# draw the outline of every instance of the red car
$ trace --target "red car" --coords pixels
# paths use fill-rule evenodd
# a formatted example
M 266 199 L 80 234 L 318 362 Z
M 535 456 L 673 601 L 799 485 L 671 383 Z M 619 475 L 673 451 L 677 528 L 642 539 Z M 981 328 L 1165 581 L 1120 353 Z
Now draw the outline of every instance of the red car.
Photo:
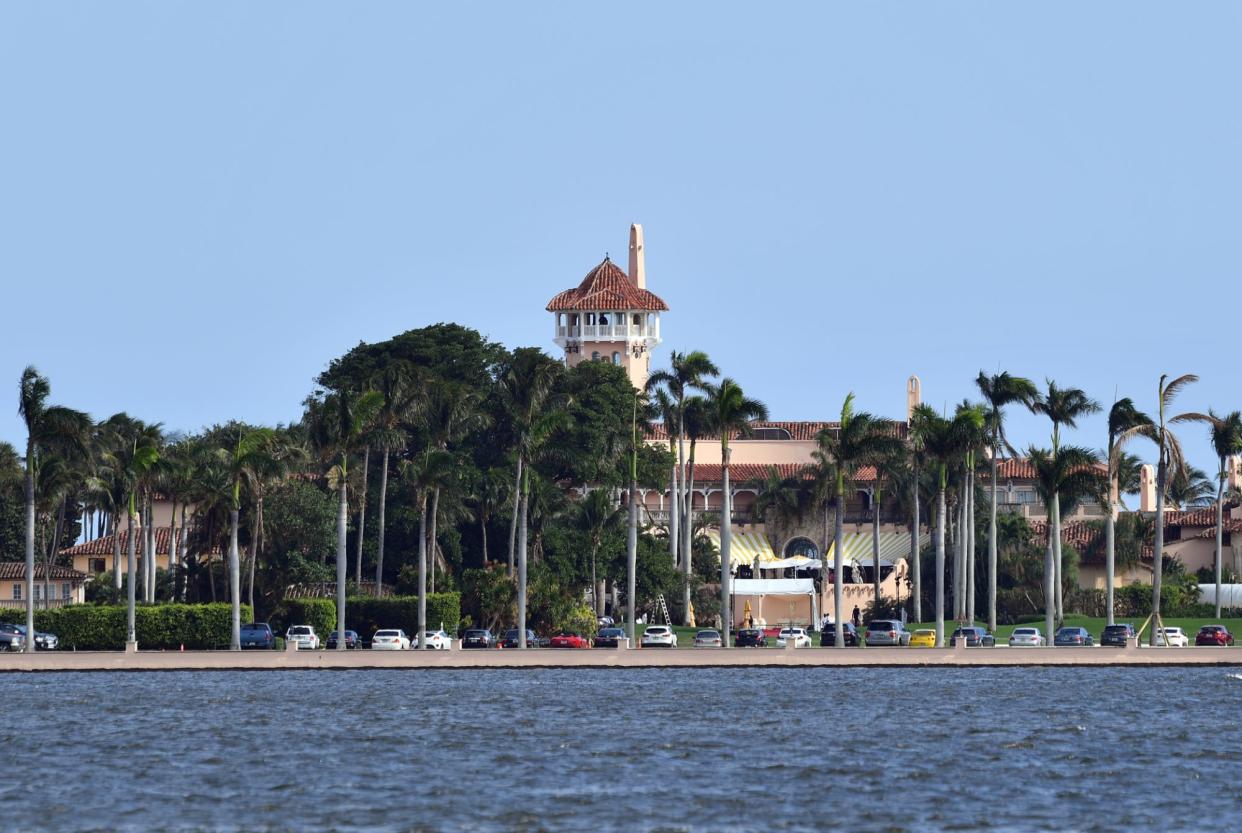
M 578 634 L 571 631 L 561 631 L 551 638 L 549 647 L 554 648 L 587 649 L 591 647 L 591 642 L 586 638 Z
M 1234 646 L 1234 636 L 1222 625 L 1204 625 L 1198 632 L 1195 639 L 1195 646 Z

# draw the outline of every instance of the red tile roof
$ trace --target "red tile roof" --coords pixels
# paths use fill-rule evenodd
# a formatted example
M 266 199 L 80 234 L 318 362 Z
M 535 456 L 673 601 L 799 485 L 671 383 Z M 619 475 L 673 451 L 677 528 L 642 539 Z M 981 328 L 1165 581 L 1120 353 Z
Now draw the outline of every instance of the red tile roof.
M 0 562 L 0 580 L 24 580 L 26 576 L 26 567 L 25 562 Z M 53 565 L 51 569 L 51 580 L 70 580 L 83 581 L 88 577 L 85 573 L 66 567 Z M 45 564 L 36 564 L 35 571 L 35 580 L 43 580 L 47 571 Z
M 563 291 L 555 296 L 545 308 L 549 311 L 615 311 L 632 310 L 665 311 L 669 308 L 664 301 L 646 289 L 639 289 L 628 275 L 606 257 L 604 261 L 590 271 L 576 288 Z
M 1034 480 L 1036 476 L 1034 467 L 1027 458 L 1006 458 L 998 461 L 997 466 L 998 482 L 1003 479 L 1024 480 Z M 990 477 L 990 467 L 985 462 L 980 471 L 980 478 L 985 481 Z M 1107 467 L 1102 463 L 1096 466 L 1102 474 L 1107 474 Z
M 114 550 L 114 535 L 108 535 L 61 550 L 61 555 L 76 556 L 81 555 L 88 556 L 111 555 Z M 155 532 L 155 549 L 157 555 L 167 555 L 169 551 L 169 527 L 156 527 Z M 136 528 L 135 552 L 137 556 L 142 556 L 144 536 L 140 535 L 140 530 Z M 128 532 L 122 530 L 119 534 L 121 553 L 127 552 Z M 212 550 L 211 555 L 221 555 L 222 551 L 218 547 Z
M 1214 530 L 1216 523 L 1216 507 L 1214 502 L 1211 506 L 1197 508 L 1189 510 L 1171 510 L 1165 512 L 1166 525 L 1172 525 L 1196 527 L 1211 526 Z M 1228 512 L 1226 512 L 1226 520 L 1228 520 Z
M 1224 531 L 1229 534 L 1242 534 L 1242 519 L 1231 519 L 1226 517 L 1223 524 Z M 1201 539 L 1210 539 L 1214 540 L 1216 536 L 1216 528 L 1215 523 L 1210 527 L 1186 537 Z
M 775 442 L 790 440 L 797 441 L 815 441 L 820 431 L 824 429 L 836 429 L 840 424 L 836 422 L 812 421 L 755 421 L 751 423 L 751 430 L 772 429 L 783 430 L 789 434 L 788 438 L 783 437 Z M 648 440 L 656 441 L 669 439 L 664 424 L 656 423 L 646 435 Z M 897 436 L 904 438 L 907 433 L 907 425 L 903 422 L 893 422 Z M 755 440 L 754 436 L 743 438 L 738 434 L 734 434 L 730 440 L 744 439 Z M 707 440 L 719 440 L 716 436 L 700 437 L 700 442 Z

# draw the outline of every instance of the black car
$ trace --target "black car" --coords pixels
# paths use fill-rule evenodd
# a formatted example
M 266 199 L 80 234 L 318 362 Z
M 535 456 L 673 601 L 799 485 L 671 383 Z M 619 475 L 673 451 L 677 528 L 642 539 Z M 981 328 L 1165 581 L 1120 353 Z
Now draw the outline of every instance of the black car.
M 494 639 L 489 629 L 468 629 L 463 635 L 461 642 L 461 649 L 486 649 L 492 647 Z
M 352 630 L 345 630 L 345 645 L 346 649 L 356 649 L 360 647 L 360 640 L 358 634 Z M 338 631 L 332 631 L 328 637 L 325 646 L 328 650 L 337 648 Z
M 744 628 L 737 631 L 734 641 L 735 647 L 765 647 L 767 644 L 767 639 L 763 630 L 756 628 Z
M 845 647 L 857 647 L 859 643 L 857 630 L 852 622 L 843 622 L 843 642 Z M 835 647 L 835 624 L 831 624 L 821 631 L 820 642 L 820 647 Z
M 1107 625 L 1103 630 L 1100 641 L 1101 646 L 1126 647 L 1127 639 L 1137 636 L 1136 631 L 1133 625 L 1128 623 L 1117 623 L 1119 624 Z
M 5 623 L 0 623 L 0 650 L 24 650 L 26 629 L 24 625 Z M 35 649 L 42 651 L 54 650 L 58 648 L 58 638 L 53 634 L 36 631 L 35 640 Z
M 505 631 L 504 635 L 501 641 L 501 647 L 508 649 L 519 647 L 519 630 L 514 627 Z M 526 632 L 526 642 L 528 647 L 538 647 L 539 641 L 537 636 L 534 631 L 528 629 Z M 476 646 L 467 646 L 463 644 L 463 647 L 478 647 Z
M 1082 647 L 1094 645 L 1094 640 L 1090 633 L 1084 628 L 1073 626 L 1065 626 L 1056 631 L 1054 638 L 1054 647 Z
M 250 623 L 241 625 L 240 636 L 240 648 L 245 649 L 274 649 L 276 637 L 269 625 L 265 623 Z
M 988 632 L 986 628 L 975 626 L 967 626 L 963 627 L 959 627 L 953 632 L 950 644 L 959 637 L 964 636 L 966 640 L 967 647 L 994 647 L 995 643 L 994 635 Z
M 598 632 L 593 641 L 594 647 L 600 648 L 601 647 L 614 648 L 618 647 L 618 640 L 626 638 L 626 633 L 623 629 L 615 627 L 605 627 Z

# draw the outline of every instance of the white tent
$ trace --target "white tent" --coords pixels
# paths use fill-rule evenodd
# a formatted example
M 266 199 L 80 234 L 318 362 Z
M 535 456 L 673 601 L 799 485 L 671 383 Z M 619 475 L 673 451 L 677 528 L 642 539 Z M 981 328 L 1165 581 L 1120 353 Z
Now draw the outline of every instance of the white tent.
M 816 592 L 813 579 L 803 578 L 799 579 L 732 579 L 731 584 L 731 597 L 735 599 L 739 596 L 763 597 L 768 596 L 798 596 L 805 595 L 810 597 L 811 627 L 816 627 L 819 620 L 818 605 L 818 596 Z M 733 602 L 734 610 L 737 602 Z

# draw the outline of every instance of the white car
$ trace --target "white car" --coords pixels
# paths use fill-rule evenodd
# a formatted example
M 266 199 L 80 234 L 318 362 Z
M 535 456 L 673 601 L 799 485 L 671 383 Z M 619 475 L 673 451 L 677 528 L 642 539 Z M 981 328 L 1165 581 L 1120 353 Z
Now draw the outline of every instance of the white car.
M 1190 640 L 1181 627 L 1166 627 L 1156 629 L 1157 644 L 1161 646 L 1178 647 L 1188 647 L 1190 644 Z
M 640 641 L 641 647 L 662 647 L 677 648 L 677 636 L 670 627 L 662 625 L 650 625 L 645 630 Z
M 299 650 L 315 650 L 319 648 L 320 644 L 320 640 L 313 627 L 309 625 L 293 625 L 288 628 L 285 639 L 287 643 L 291 643 L 295 644 Z
M 778 635 L 776 643 L 777 647 L 786 647 L 787 642 L 791 640 L 794 648 L 806 648 L 811 647 L 812 643 L 809 636 L 804 628 L 796 627 L 798 628 L 782 628 Z
M 450 650 L 452 639 L 444 630 L 432 631 L 424 631 L 424 639 L 428 650 Z M 417 641 L 412 644 L 417 648 Z
M 1046 646 L 1046 639 L 1038 628 L 1034 627 L 1019 627 L 1014 629 L 1008 641 L 1009 647 L 1041 647 Z
M 375 631 L 371 644 L 372 650 L 408 650 L 411 646 L 411 640 L 402 629 L 385 629 Z

